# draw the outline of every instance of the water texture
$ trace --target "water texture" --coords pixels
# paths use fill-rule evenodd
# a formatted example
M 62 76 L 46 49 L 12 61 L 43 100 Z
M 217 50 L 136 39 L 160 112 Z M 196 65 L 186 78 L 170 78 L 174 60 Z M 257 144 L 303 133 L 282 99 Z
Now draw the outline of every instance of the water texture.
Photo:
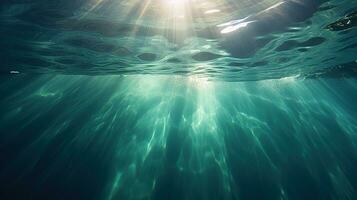
M 357 200 L 357 31 L 357 1 L 351 0 L 167 0 L 71 0 L 56 1 L 44 0 L 1 0 L 0 8 L 0 199 L 15 199 L 157 200 Z
M 319 76 L 321 70 L 327 71 L 348 63 L 355 65 L 356 55 L 356 40 L 357 2 L 349 0 L 337 1 L 297 0 L 299 1 L 257 0 L 224 1 L 220 0 L 156 0 L 146 1 L 92 0 L 60 1 L 22 1 L 2 1 L 0 8 L 1 35 L 0 48 L 2 62 L 1 73 L 16 71 L 24 73 L 49 73 L 94 75 L 107 74 L 175 74 L 205 77 L 215 80 L 236 81 L 258 80 L 298 76 L 303 78 Z M 342 68 L 336 73 L 343 74 L 348 69 Z M 353 71 L 350 76 L 355 76 L 357 72 Z

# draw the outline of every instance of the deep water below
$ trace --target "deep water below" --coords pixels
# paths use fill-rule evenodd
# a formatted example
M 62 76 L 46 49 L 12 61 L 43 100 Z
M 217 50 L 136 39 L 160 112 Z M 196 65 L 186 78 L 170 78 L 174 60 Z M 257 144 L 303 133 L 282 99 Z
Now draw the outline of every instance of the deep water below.
M 80 76 L 58 75 L 17 75 L 1 75 L 0 83 L 0 199 L 153 199 L 158 200 L 175 199 L 179 200 L 188 199 L 281 199 L 298 200 L 357 199 L 357 153 L 356 149 L 357 117 L 357 79 L 316 79 L 298 80 L 291 78 L 250 82 L 214 82 L 192 77 L 168 76 Z

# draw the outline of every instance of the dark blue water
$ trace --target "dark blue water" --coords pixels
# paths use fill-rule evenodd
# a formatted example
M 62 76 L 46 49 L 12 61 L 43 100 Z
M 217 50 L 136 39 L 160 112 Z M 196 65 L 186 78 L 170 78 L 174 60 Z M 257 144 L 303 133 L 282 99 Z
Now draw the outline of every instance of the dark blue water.
M 310 0 L 135 0 L 87 0 L 57 1 L 1 0 L 0 8 L 0 199 L 67 199 L 200 200 L 357 200 L 357 28 L 357 2 L 352 0 L 328 1 Z

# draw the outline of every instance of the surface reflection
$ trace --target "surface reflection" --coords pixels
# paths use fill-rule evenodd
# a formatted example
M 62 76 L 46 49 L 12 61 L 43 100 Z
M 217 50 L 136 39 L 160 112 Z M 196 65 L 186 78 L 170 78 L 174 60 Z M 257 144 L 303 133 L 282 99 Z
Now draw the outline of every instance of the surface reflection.
M 162 0 L 140 1 L 121 1 L 115 0 L 63 2 L 55 3 L 44 0 L 30 3 L 12 2 L 7 1 L 0 4 L 0 11 L 2 28 L 0 46 L 0 55 L 2 59 L 1 73 L 51 73 L 92 75 L 113 74 L 150 74 L 155 75 L 168 74 L 206 77 L 214 80 L 233 81 L 245 81 L 270 79 L 301 75 L 315 77 L 323 70 L 355 62 L 355 12 L 352 8 L 356 2 L 346 1 L 317 1 L 242 0 L 238 1 L 222 0 L 187 0 L 174 3 Z M 301 52 L 303 52 L 303 66 L 301 62 Z

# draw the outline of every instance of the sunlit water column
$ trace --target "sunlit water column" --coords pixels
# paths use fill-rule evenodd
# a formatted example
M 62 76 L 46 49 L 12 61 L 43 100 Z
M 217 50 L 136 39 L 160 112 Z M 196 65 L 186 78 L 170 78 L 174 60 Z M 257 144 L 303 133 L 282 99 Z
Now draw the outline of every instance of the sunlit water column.
M 213 82 L 200 78 L 191 77 L 167 76 L 28 76 L 20 74 L 1 78 L 0 121 L 0 193 L 3 197 L 64 199 L 252 199 L 355 199 L 357 183 L 356 116 L 357 82 L 353 79 L 297 80 L 293 78 L 239 83 Z

